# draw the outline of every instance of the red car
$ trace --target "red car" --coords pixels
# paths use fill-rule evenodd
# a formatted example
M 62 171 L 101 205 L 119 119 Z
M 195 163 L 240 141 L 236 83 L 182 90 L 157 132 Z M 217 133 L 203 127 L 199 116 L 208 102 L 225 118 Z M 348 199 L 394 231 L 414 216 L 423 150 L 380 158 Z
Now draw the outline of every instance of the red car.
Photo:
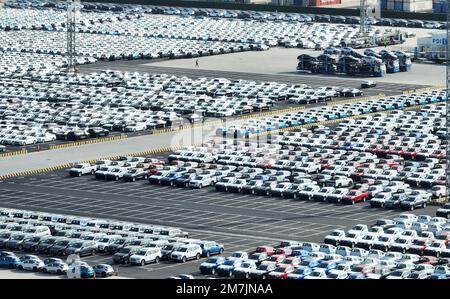
M 150 165 L 149 170 L 151 175 L 153 175 L 163 168 L 165 166 L 162 164 L 160 165 Z
M 280 265 L 273 271 L 268 274 L 268 278 L 271 279 L 286 279 L 289 274 L 294 272 L 295 270 L 295 268 L 291 265 L 287 265 L 281 264 L 283 265 Z
M 265 253 L 270 256 L 271 254 L 272 256 L 275 252 L 275 251 L 274 247 L 270 246 L 261 246 L 257 247 L 255 251 L 252 253 Z
M 433 265 L 433 266 L 438 264 L 439 259 L 437 257 L 431 256 L 421 256 L 417 263 L 422 264 L 428 264 Z
M 358 190 L 352 190 L 344 196 L 342 198 L 342 202 L 345 203 L 355 204 L 357 202 L 364 202 L 368 199 L 369 195 L 369 193 L 367 192 L 362 192 Z

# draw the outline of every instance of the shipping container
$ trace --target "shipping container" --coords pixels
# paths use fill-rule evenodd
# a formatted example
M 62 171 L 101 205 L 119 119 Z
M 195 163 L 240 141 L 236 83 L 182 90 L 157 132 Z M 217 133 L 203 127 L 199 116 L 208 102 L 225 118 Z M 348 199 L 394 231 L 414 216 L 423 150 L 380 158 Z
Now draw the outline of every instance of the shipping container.
M 332 5 L 341 4 L 341 0 L 309 0 L 309 5 L 312 6 L 321 6 Z

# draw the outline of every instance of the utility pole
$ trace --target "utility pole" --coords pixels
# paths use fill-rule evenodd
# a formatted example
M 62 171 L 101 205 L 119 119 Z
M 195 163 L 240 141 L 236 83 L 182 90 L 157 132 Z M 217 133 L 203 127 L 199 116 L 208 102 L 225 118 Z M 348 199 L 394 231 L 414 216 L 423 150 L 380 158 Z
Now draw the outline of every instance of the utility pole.
M 367 7 L 367 0 L 360 0 L 360 31 L 361 37 L 365 38 L 366 32 L 367 14 L 366 15 Z
M 447 18 L 446 22 L 447 26 L 446 37 L 447 37 L 446 52 L 446 93 L 445 97 L 446 101 L 445 103 L 446 111 L 446 143 L 446 200 L 449 201 L 450 199 L 450 178 L 449 180 L 450 172 L 450 142 L 449 138 L 450 134 L 450 112 L 448 100 L 448 96 L 450 91 L 450 48 L 449 44 L 450 32 L 450 10 L 447 8 Z M 450 1 L 447 1 L 447 5 L 450 2 Z
M 67 16 L 66 27 L 67 33 L 66 38 L 67 46 L 66 44 L 67 67 L 67 73 L 76 73 L 77 69 L 76 68 L 76 36 L 75 38 L 76 32 L 76 17 L 79 11 L 80 7 L 80 0 L 67 0 Z

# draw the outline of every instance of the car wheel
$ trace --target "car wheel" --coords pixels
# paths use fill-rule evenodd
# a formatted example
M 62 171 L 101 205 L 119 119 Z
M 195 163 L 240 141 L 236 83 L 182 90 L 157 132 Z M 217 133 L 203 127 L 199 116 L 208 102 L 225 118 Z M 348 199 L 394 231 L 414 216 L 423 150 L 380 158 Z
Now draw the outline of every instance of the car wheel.
M 23 266 L 21 265 L 20 264 L 17 268 L 20 270 L 23 270 Z M 11 264 L 10 267 L 12 266 Z
M 141 264 L 140 262 L 141 266 L 145 266 L 146 262 L 145 264 L 145 260 L 141 260 Z
M 119 179 L 119 177 L 117 175 L 115 178 L 115 181 L 118 181 Z
M 81 177 L 83 175 L 80 173 L 78 173 L 78 177 Z
M 379 205 L 381 206 L 379 207 L 384 208 L 384 204 L 383 203 Z
M 157 256 L 155 259 L 155 263 L 159 263 L 160 258 Z
M 411 205 L 409 209 L 411 210 L 409 211 L 413 211 L 414 210 L 414 206 Z
M 33 267 L 32 271 L 33 270 L 35 272 L 38 270 L 37 267 Z
M 233 275 L 231 271 L 228 272 L 228 277 L 232 277 L 232 275 Z
M 425 203 L 423 203 L 422 206 L 422 208 L 426 208 L 427 204 Z
M 48 273 L 48 270 L 45 268 L 43 268 L 43 272 L 46 273 Z M 59 271 L 61 270 L 57 270 L 57 274 L 58 272 Z
M 201 256 L 198 252 L 196 255 L 196 260 L 199 260 Z
M 203 185 L 202 187 L 202 184 L 199 184 L 198 188 L 201 189 L 202 189 Z
M 216 271 L 213 267 L 213 270 L 212 268 L 210 272 L 213 276 L 214 275 Z
M 96 251 L 94 250 L 93 251 L 92 249 L 91 254 L 93 257 L 96 253 Z
M 136 178 L 134 176 L 132 179 L 132 182 L 135 182 L 136 180 Z
M 297 195 L 295 194 L 293 194 L 293 199 L 297 199 Z
M 19 245 L 18 248 L 19 251 L 22 251 L 23 250 L 23 246 L 21 245 Z
M 405 254 L 406 254 L 406 249 L 404 249 L 406 248 L 402 249 L 402 253 Z
M 106 254 L 109 250 L 109 248 L 108 247 L 104 247 L 104 251 Z
M 186 188 L 189 186 L 187 182 L 185 185 Z
M 182 258 L 182 263 L 186 263 L 187 259 L 184 255 Z
M 246 273 L 245 276 L 246 279 L 249 279 L 249 273 Z
M 354 205 L 355 203 L 354 199 L 353 201 L 352 199 L 351 204 Z
M 210 257 L 210 255 L 211 255 L 209 251 L 206 252 L 206 257 Z
M 170 182 L 170 186 L 173 186 L 175 184 L 172 182 Z
M 268 192 L 267 190 L 266 195 L 269 196 L 270 194 L 269 190 Z
M 238 193 L 239 193 L 243 190 L 241 188 L 238 188 Z
M 225 249 L 221 248 L 220 247 L 219 254 L 223 254 L 224 250 Z
M 127 258 L 124 259 L 124 264 L 129 264 L 129 259 Z
M 262 279 L 266 279 L 268 277 L 266 275 L 262 275 Z

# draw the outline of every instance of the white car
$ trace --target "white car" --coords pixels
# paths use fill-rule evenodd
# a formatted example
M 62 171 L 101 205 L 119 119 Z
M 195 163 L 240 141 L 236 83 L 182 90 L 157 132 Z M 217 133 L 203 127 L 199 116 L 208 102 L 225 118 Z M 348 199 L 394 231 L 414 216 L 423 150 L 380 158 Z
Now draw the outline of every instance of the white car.
M 30 271 L 36 271 L 34 272 L 41 270 L 45 265 L 43 261 L 39 259 L 30 259 L 23 261 L 18 267 L 18 269 Z
M 162 256 L 161 249 L 159 248 L 141 248 L 139 251 L 130 257 L 130 263 L 134 265 L 141 265 L 143 266 L 152 262 L 157 263 L 159 262 Z
M 46 273 L 62 274 L 66 274 L 69 267 L 66 263 L 60 262 L 51 262 L 53 263 L 46 264 L 42 269 L 43 272 Z
M 194 178 L 195 179 L 190 180 L 189 185 L 190 188 L 198 188 L 200 189 L 207 186 L 211 186 L 215 184 L 216 182 L 216 178 L 215 176 L 205 175 L 199 175 Z
M 89 164 L 90 163 L 82 163 L 74 165 L 72 168 L 71 167 L 68 171 L 71 176 L 79 176 L 79 177 L 86 174 L 94 174 L 96 170 L 97 166 Z
M 338 246 L 340 241 L 344 236 L 345 238 L 345 231 L 343 230 L 333 230 L 329 235 L 325 236 L 324 241 L 327 244 Z
M 188 245 L 181 246 L 177 248 L 171 253 L 170 258 L 172 260 L 182 262 L 184 263 L 189 260 L 194 259 L 199 260 L 203 252 L 201 247 L 197 244 L 186 244 Z

